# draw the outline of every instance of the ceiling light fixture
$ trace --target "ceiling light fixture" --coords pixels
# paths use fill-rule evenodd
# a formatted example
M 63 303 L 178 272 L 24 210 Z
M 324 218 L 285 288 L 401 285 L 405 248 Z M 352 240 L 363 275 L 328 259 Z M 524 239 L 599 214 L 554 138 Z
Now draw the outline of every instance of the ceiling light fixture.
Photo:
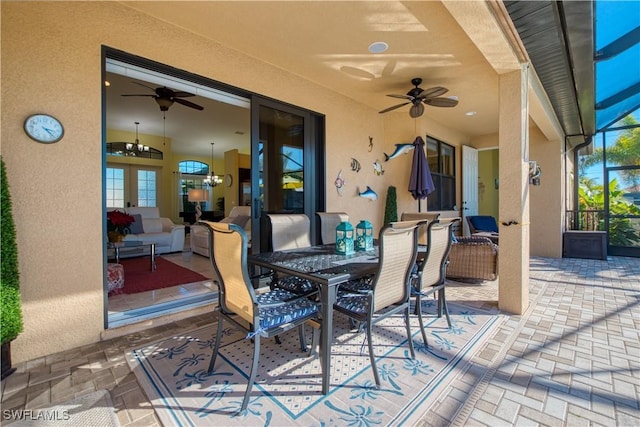
M 127 151 L 127 156 L 140 156 L 141 153 L 145 152 L 149 152 L 149 146 L 144 145 L 139 143 L 138 132 L 138 126 L 140 123 L 136 121 L 135 123 L 136 127 L 136 133 L 135 144 L 129 143 L 126 144 L 125 147 Z
M 387 43 L 383 42 L 373 42 L 373 43 L 369 45 L 368 49 L 370 53 L 372 53 L 376 54 L 385 52 L 388 48 L 389 47 Z
M 207 176 L 204 181 L 207 185 L 211 187 L 215 187 L 223 182 L 222 181 L 222 180 L 219 176 L 215 175 L 213 168 L 214 154 L 214 144 L 212 141 L 211 146 L 212 146 L 211 165 L 209 173 Z

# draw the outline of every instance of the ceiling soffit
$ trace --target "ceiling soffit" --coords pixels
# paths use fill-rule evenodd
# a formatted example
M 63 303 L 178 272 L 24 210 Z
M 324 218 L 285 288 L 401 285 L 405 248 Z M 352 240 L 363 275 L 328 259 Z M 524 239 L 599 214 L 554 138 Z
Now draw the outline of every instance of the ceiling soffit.
M 593 92 L 594 85 L 593 68 L 593 24 L 591 2 L 521 1 L 504 1 L 505 6 L 527 51 L 531 62 L 545 90 L 564 131 L 567 136 L 590 135 L 595 131 Z

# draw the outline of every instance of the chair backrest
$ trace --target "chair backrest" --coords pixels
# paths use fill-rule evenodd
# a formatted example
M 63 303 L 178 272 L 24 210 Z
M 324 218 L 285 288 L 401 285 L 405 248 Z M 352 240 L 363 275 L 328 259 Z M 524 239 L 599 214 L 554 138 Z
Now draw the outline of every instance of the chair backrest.
M 419 232 L 418 243 L 422 245 L 427 245 L 427 228 L 428 224 L 437 220 L 441 213 L 423 212 L 403 212 L 401 215 L 401 221 L 407 221 L 424 220 L 429 221 L 421 226 Z
M 336 228 L 341 222 L 345 221 L 349 221 L 349 216 L 344 212 L 316 212 L 316 215 L 320 218 L 321 232 L 321 238 L 322 244 L 332 244 L 336 243 Z
M 311 246 L 310 233 L 310 219 L 304 214 L 267 214 L 270 224 L 272 249 L 275 251 L 307 247 Z
M 483 215 L 477 215 L 473 216 L 467 216 L 466 218 L 469 228 L 471 234 L 483 231 L 488 232 L 499 232 L 498 226 L 496 221 L 493 216 Z
M 379 266 L 372 285 L 374 296 L 374 312 L 394 304 L 407 301 L 410 296 L 410 290 L 409 283 L 411 271 L 416 259 L 418 228 L 422 222 L 412 221 L 396 222 L 384 226 L 381 230 L 379 236 Z
M 256 324 L 255 314 L 256 296 L 248 276 L 247 261 L 247 236 L 243 229 L 235 224 L 215 222 L 202 222 L 208 227 L 210 234 L 210 260 L 217 277 L 220 289 L 219 302 L 225 311 L 235 313 L 244 320 L 252 324 Z
M 455 223 L 460 222 L 457 218 L 453 220 L 445 222 L 436 222 L 430 223 L 427 227 L 427 233 L 428 237 L 427 246 L 427 253 L 425 259 L 421 265 L 419 271 L 421 279 L 420 284 L 421 289 L 440 284 L 444 282 L 446 275 L 446 267 L 452 241 L 452 228 Z

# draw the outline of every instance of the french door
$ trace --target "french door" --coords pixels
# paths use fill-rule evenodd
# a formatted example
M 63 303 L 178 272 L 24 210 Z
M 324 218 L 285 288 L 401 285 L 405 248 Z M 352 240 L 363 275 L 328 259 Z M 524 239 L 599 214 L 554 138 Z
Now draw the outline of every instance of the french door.
M 274 101 L 255 96 L 252 99 L 252 166 L 251 170 L 252 218 L 252 252 L 268 251 L 270 238 L 266 224 L 266 213 L 305 213 L 311 221 L 311 232 L 312 242 L 316 241 L 318 223 L 314 212 L 324 209 L 325 176 L 324 161 L 323 117 L 312 112 Z
M 157 190 L 160 172 L 159 168 L 153 168 L 148 166 L 126 165 L 114 163 L 108 163 L 106 171 L 106 208 L 123 208 L 135 206 L 142 206 L 155 207 L 159 206 L 159 202 L 158 198 L 159 194 Z

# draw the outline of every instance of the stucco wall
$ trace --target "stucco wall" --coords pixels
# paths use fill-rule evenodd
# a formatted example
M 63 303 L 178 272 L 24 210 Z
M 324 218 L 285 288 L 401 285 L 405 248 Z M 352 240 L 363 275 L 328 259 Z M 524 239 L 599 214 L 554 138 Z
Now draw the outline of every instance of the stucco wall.
M 327 205 L 329 210 L 345 210 L 355 221 L 367 217 L 378 230 L 382 222 L 387 187 L 392 184 L 398 187 L 400 209 L 415 209 L 415 203 L 402 188 L 408 184 L 406 163 L 386 162 L 384 176 L 375 176 L 371 163 L 393 150 L 395 143 L 414 138 L 415 123 L 398 114 L 382 118 L 375 110 L 267 64 L 136 12 L 117 3 L 107 2 L 2 2 L 2 80 L 1 84 L 2 154 L 6 162 L 14 203 L 18 243 L 25 330 L 12 345 L 14 361 L 19 362 L 99 340 L 104 316 L 103 270 L 104 266 L 102 194 L 103 168 L 101 46 L 105 45 L 326 114 L 327 168 Z M 30 141 L 21 129 L 25 117 L 36 112 L 47 112 L 59 118 L 65 126 L 65 138 L 57 144 L 45 145 Z M 453 145 L 465 138 L 441 125 L 418 121 L 418 135 L 437 130 L 438 136 Z M 356 196 L 356 190 L 369 184 L 381 196 L 376 203 Z M 333 183 L 340 168 L 346 173 L 347 185 L 342 196 L 337 195 Z M 360 173 L 351 176 L 348 172 L 351 157 L 359 158 L 363 167 Z M 373 137 L 374 149 L 368 152 L 369 137 Z M 401 118 L 396 128 L 393 121 Z M 413 130 L 401 135 L 406 128 Z

